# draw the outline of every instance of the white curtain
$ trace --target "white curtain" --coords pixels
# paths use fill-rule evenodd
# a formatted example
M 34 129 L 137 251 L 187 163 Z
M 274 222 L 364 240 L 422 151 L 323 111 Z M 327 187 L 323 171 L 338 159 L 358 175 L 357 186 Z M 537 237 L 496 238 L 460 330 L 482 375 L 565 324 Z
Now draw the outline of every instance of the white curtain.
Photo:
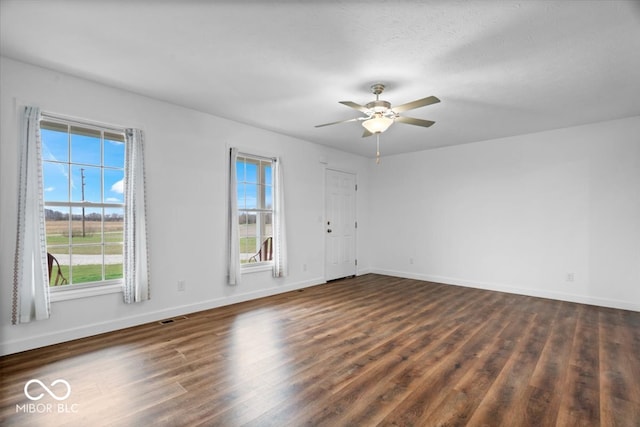
M 124 187 L 125 209 L 124 244 L 123 274 L 124 278 L 123 290 L 125 303 L 131 303 L 144 301 L 150 299 L 149 264 L 147 237 L 144 156 L 144 140 L 142 131 L 138 129 L 126 129 L 125 156 L 125 174 Z
M 238 152 L 237 148 L 230 148 L 229 173 L 229 235 L 228 248 L 229 252 L 228 275 L 228 285 L 236 285 L 240 283 L 241 273 L 241 267 L 239 253 L 239 224 L 237 204 L 237 174 L 236 167 Z
M 26 107 L 23 117 L 20 142 L 18 210 L 16 246 L 14 265 L 12 316 L 12 324 L 27 323 L 36 320 L 48 319 L 50 315 L 50 307 L 44 213 L 42 164 L 40 129 L 40 110 L 36 107 Z
M 288 267 L 287 256 L 285 219 L 284 188 L 283 169 L 281 160 L 277 157 L 274 161 L 275 172 L 274 170 L 274 214 L 273 225 L 274 229 L 273 234 L 274 234 L 273 277 L 283 277 L 288 275 Z

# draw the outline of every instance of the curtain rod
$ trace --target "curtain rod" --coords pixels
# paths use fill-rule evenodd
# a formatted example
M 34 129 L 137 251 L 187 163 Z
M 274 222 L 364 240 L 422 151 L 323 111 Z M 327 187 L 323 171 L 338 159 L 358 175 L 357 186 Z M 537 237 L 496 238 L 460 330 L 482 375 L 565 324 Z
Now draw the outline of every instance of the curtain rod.
M 120 128 L 95 122 L 86 121 L 79 119 L 77 119 L 42 111 L 41 113 L 41 117 L 47 119 L 55 121 L 62 121 L 73 124 L 81 126 L 98 128 L 102 130 L 107 130 L 119 133 L 125 133 L 126 129 L 125 127 Z

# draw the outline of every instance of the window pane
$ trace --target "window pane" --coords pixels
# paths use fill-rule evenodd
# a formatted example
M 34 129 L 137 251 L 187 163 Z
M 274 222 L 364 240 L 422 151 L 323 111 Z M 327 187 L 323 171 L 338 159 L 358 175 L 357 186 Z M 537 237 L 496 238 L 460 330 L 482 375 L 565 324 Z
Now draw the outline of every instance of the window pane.
M 262 231 L 262 236 L 263 240 L 269 237 L 273 237 L 273 216 L 271 212 L 266 212 L 262 213 L 264 227 Z
M 109 203 L 124 203 L 124 190 L 123 186 L 124 182 L 124 170 L 118 169 L 104 169 L 104 195 L 105 199 L 104 202 Z
M 245 170 L 245 182 L 252 183 L 258 183 L 258 168 L 257 164 L 253 163 L 246 163 Z
M 72 208 L 72 244 L 83 244 L 102 243 L 102 223 L 101 208 Z
M 71 200 L 77 202 L 81 201 L 98 202 L 102 202 L 101 185 L 101 168 L 97 167 L 79 166 L 74 165 L 72 168 L 72 196 Z
M 268 185 L 272 185 L 272 167 L 270 162 L 269 164 L 265 165 L 264 168 L 264 173 L 265 177 L 264 184 Z
M 247 219 L 247 223 L 251 228 L 251 229 L 255 228 L 255 225 L 257 221 L 257 214 L 254 212 L 248 212 L 246 213 Z
M 237 203 L 238 209 L 246 209 L 245 196 L 245 185 L 247 184 L 239 183 L 237 185 Z
M 53 252 L 51 246 L 60 245 L 68 245 L 70 241 L 69 238 L 69 208 L 45 208 L 45 223 L 47 247 L 48 251 Z M 65 246 L 64 250 L 65 252 L 69 249 Z M 60 248 L 56 248 L 57 251 Z
M 116 139 L 117 135 L 105 134 L 104 147 L 104 166 L 122 167 L 124 164 L 125 151 L 125 147 L 124 143 L 120 140 Z
M 258 214 L 256 226 L 255 234 L 257 242 L 261 245 L 267 238 L 272 237 L 272 227 L 271 214 L 267 212 L 262 212 Z
M 258 208 L 258 202 L 257 198 L 258 190 L 257 185 L 253 184 L 246 184 L 244 187 L 244 205 L 243 205 L 245 209 L 254 209 Z
M 42 156 L 43 160 L 66 162 L 68 161 L 68 133 L 64 130 L 50 130 L 42 128 L 41 130 L 42 152 Z
M 112 208 L 110 209 L 105 209 L 104 224 L 103 223 L 104 231 L 104 239 L 105 243 L 123 243 L 124 217 L 124 210 Z
M 273 207 L 273 190 L 272 186 L 266 186 L 265 189 L 265 205 L 264 207 L 268 209 L 272 209 Z
M 123 277 L 123 244 L 110 244 L 105 246 L 105 280 L 118 279 Z
M 250 240 L 251 230 L 255 227 L 250 224 L 250 216 L 247 212 L 242 212 L 239 216 L 239 237 L 240 259 L 241 263 L 248 262 L 249 257 L 253 255 L 255 247 L 255 241 Z
M 249 219 L 247 214 L 247 222 L 244 224 L 243 231 L 240 235 L 240 246 L 241 262 L 248 262 L 250 257 L 255 253 L 255 239 L 252 234 L 252 231 L 255 227 L 255 225 L 249 223 Z
M 237 159 L 236 166 L 236 178 L 238 183 L 244 182 L 245 181 L 244 176 L 245 178 L 245 168 L 244 170 L 245 165 L 244 161 L 238 160 Z
M 101 135 L 99 131 L 75 127 L 71 127 L 71 162 L 84 164 L 99 165 L 101 164 Z
M 72 247 L 72 279 L 74 284 L 98 281 L 103 280 L 103 267 L 102 246 L 98 245 L 91 246 L 76 246 Z
M 43 164 L 43 177 L 44 199 L 46 201 L 51 201 L 68 202 L 69 200 L 68 188 L 69 184 L 69 169 L 68 165 L 59 163 L 53 163 L 44 161 Z

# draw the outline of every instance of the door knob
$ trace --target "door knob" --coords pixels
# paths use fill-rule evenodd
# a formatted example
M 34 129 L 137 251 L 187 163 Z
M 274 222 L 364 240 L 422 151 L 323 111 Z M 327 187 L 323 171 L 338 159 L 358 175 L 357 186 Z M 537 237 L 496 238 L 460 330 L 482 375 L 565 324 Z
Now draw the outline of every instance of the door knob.
M 327 233 L 331 233 L 332 231 L 332 229 L 327 229 Z

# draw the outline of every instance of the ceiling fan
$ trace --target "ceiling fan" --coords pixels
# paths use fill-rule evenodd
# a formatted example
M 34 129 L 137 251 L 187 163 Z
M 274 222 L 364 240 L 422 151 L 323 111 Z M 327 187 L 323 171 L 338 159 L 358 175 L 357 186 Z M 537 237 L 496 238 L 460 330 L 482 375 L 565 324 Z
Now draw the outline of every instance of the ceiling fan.
M 376 96 L 376 100 L 363 105 L 358 104 L 350 101 L 340 101 L 340 103 L 359 111 L 363 112 L 366 116 L 318 125 L 314 127 L 320 127 L 349 122 L 360 121 L 365 129 L 362 137 L 366 137 L 384 132 L 395 122 L 408 124 L 425 127 L 429 127 L 435 123 L 434 121 L 402 116 L 399 113 L 441 102 L 438 98 L 434 96 L 424 98 L 394 107 L 387 101 L 379 99 L 379 95 L 384 91 L 385 87 L 382 83 L 377 83 L 371 86 L 371 91 Z

